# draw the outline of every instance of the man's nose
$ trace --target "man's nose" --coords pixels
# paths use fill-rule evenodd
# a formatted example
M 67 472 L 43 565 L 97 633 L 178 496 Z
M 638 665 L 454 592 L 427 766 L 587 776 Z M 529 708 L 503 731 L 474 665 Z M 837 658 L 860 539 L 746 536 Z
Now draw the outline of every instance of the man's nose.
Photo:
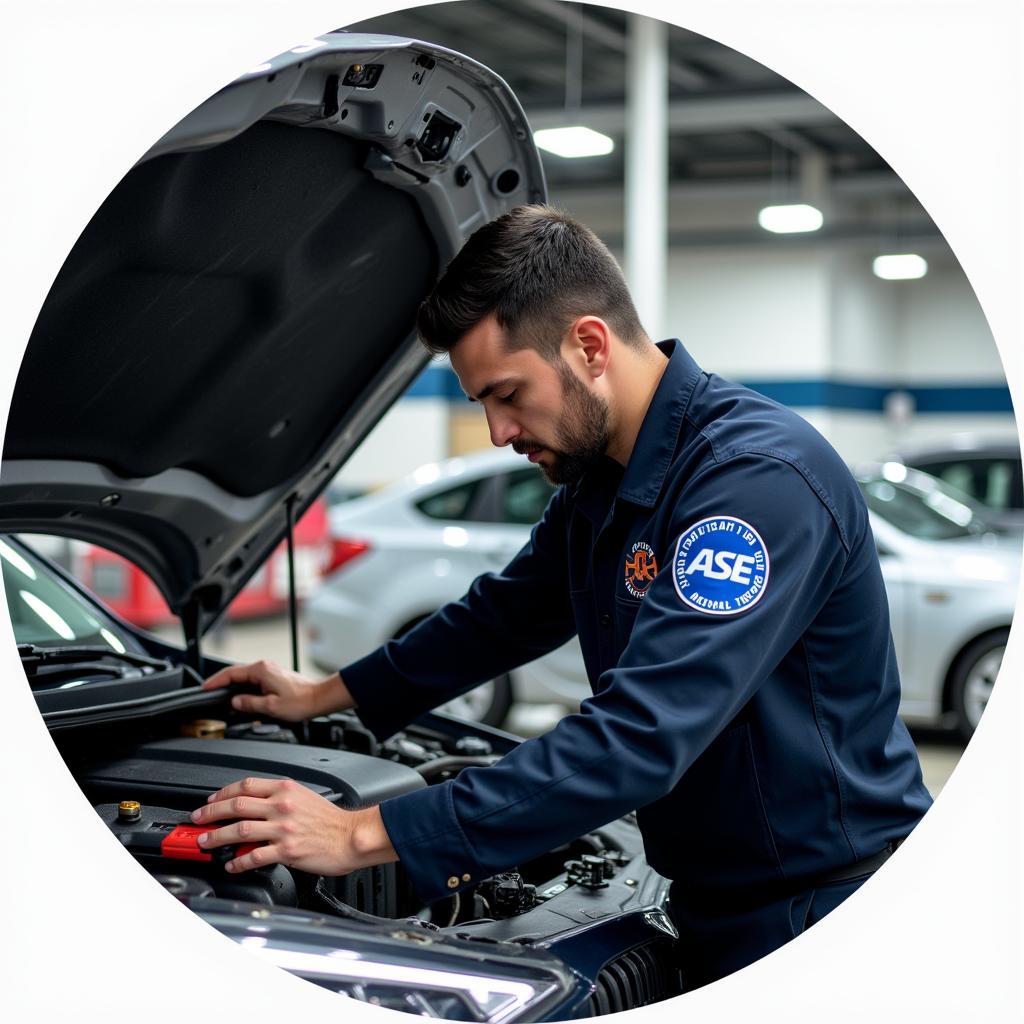
M 495 412 L 488 411 L 487 415 L 488 427 L 492 445 L 499 447 L 507 446 L 519 433 L 519 427 L 511 417 Z

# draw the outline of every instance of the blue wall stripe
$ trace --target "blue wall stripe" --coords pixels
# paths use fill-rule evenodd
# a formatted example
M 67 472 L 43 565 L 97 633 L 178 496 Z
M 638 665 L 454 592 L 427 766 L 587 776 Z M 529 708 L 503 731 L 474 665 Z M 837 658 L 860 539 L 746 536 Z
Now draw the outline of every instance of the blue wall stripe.
M 458 379 L 454 372 L 444 365 L 428 364 L 406 391 L 404 397 L 425 398 L 441 398 L 466 402 L 466 397 L 459 384 Z
M 912 396 L 918 414 L 1013 413 L 1009 388 L 1004 384 L 947 385 L 870 384 L 824 379 L 794 380 L 749 379 L 741 383 L 774 400 L 792 408 L 820 408 L 882 413 L 887 396 L 894 391 L 905 390 Z M 456 402 L 466 401 L 456 376 L 447 366 L 432 364 L 426 367 L 406 392 L 405 397 L 418 398 L 439 398 Z
M 1009 388 L 1005 385 L 992 384 L 976 385 L 954 385 L 862 384 L 826 380 L 799 381 L 773 380 L 748 380 L 743 382 L 749 387 L 785 405 L 796 408 L 814 408 L 882 412 L 887 396 L 896 391 L 905 391 L 914 399 L 916 414 L 1013 413 Z
M 1013 413 L 1013 408 L 1009 388 L 1004 385 L 992 385 L 955 388 L 949 387 L 907 387 L 908 392 L 914 397 L 918 413 L 946 412 L 951 413 L 986 412 L 996 412 Z
M 857 384 L 824 380 L 811 380 L 797 381 L 756 379 L 743 381 L 746 386 L 782 404 L 796 408 L 826 408 L 882 412 L 885 396 L 893 389 L 885 386 Z

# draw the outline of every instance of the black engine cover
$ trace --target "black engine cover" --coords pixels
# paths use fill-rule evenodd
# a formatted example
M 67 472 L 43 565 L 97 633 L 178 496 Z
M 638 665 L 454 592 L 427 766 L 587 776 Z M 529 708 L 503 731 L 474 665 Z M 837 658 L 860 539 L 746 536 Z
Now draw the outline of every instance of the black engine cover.
M 247 776 L 276 779 L 291 778 L 338 805 L 350 809 L 376 804 L 386 799 L 424 787 L 426 783 L 419 773 L 404 765 L 368 755 L 308 746 L 251 740 L 201 739 L 188 737 L 155 741 L 141 745 L 127 755 L 92 764 L 79 776 L 79 784 L 92 802 L 103 803 L 127 800 L 190 811 L 204 804 L 208 795 Z

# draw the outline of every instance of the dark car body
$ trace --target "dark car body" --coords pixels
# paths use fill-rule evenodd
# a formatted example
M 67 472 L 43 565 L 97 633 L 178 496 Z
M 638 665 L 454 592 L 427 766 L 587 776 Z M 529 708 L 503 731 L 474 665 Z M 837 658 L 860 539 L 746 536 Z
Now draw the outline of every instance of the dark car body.
M 198 683 L 222 663 L 203 654 L 202 639 L 427 359 L 412 330 L 416 306 L 471 231 L 512 206 L 545 198 L 544 178 L 523 112 L 503 81 L 473 61 L 439 47 L 406 39 L 333 33 L 240 77 L 175 126 L 129 171 L 89 223 L 60 271 L 35 325 L 15 389 L 0 475 L 0 526 L 7 533 L 42 533 L 82 539 L 119 553 L 147 573 L 183 624 L 184 649 L 160 641 L 120 619 L 61 570 L 9 536 L 5 571 L 45 574 L 69 601 L 125 639 L 25 633 L 19 652 L 46 726 L 86 797 L 129 854 L 191 910 L 269 961 L 350 997 L 429 1016 L 496 1021 L 564 1019 L 641 1006 L 681 991 L 664 880 L 647 865 L 633 815 L 477 885 L 472 893 L 422 906 L 398 863 L 325 880 L 277 865 L 235 877 L 197 847 L 188 812 L 222 786 L 245 775 L 294 778 L 342 807 L 360 807 L 449 778 L 467 764 L 488 764 L 519 742 L 512 735 L 432 713 L 381 744 L 347 711 L 292 727 L 235 713 L 225 691 L 203 692 Z M 54 625 L 53 608 L 44 600 L 27 606 Z

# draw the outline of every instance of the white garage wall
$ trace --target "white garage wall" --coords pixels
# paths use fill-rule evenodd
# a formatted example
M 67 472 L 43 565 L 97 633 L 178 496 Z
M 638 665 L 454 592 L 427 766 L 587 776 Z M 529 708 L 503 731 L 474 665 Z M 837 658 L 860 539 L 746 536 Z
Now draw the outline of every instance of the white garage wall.
M 767 247 L 751 250 L 733 248 L 676 250 L 669 258 L 667 321 L 673 334 L 682 340 L 699 364 L 706 369 L 734 379 L 775 378 L 819 378 L 829 370 L 829 305 L 827 268 L 811 248 L 779 254 Z
M 901 443 L 915 444 L 946 440 L 953 434 L 971 435 L 989 440 L 1006 439 L 1016 441 L 1018 437 L 1013 415 L 1008 414 L 920 415 L 912 418 L 901 436 Z
M 998 412 L 918 413 L 907 419 L 893 419 L 876 407 L 885 388 L 999 386 L 1006 382 L 995 344 L 970 285 L 947 250 L 931 245 L 928 276 L 918 281 L 889 282 L 873 277 L 870 250 L 855 251 L 811 242 L 799 244 L 688 248 L 672 250 L 669 260 L 667 323 L 704 368 L 745 383 L 761 384 L 782 396 L 795 393 L 793 385 L 835 383 L 852 387 L 832 397 L 832 403 L 793 406 L 823 432 L 848 461 L 877 458 L 905 443 L 946 439 L 955 433 L 972 432 L 988 436 L 1017 436 L 1012 415 Z M 432 397 L 405 398 L 384 418 L 343 472 L 342 479 L 356 487 L 376 487 L 399 477 L 423 463 L 448 456 L 450 403 L 440 388 L 425 388 Z M 844 406 L 852 394 L 877 402 L 873 412 Z
M 1006 381 L 993 338 L 969 283 L 950 254 L 929 252 L 930 272 L 921 280 L 900 282 L 882 281 L 871 273 L 871 253 L 834 253 L 831 258 L 831 358 L 833 378 L 844 381 L 910 386 L 1000 385 Z M 807 415 L 844 455 L 853 461 L 878 457 L 904 445 L 928 441 L 943 441 L 958 433 L 972 433 L 988 437 L 1015 436 L 1013 417 L 1005 413 L 918 413 L 905 420 L 851 410 L 833 409 Z
M 908 377 L 928 382 L 945 383 L 962 383 L 1004 381 L 1005 375 L 991 332 L 968 281 L 958 266 L 947 264 L 933 267 L 925 278 L 915 282 L 893 282 L 901 287 L 903 304 L 902 333 Z
M 416 397 L 403 399 L 396 403 L 371 432 L 340 472 L 337 479 L 353 487 L 371 489 L 400 478 L 424 463 L 447 457 L 449 402 L 443 398 Z
M 834 252 L 828 258 L 829 292 L 830 374 L 842 380 L 888 384 L 906 375 L 905 350 L 900 323 L 900 287 L 907 285 L 920 284 L 924 281 L 900 283 L 880 281 L 871 271 L 871 256 L 865 253 Z

